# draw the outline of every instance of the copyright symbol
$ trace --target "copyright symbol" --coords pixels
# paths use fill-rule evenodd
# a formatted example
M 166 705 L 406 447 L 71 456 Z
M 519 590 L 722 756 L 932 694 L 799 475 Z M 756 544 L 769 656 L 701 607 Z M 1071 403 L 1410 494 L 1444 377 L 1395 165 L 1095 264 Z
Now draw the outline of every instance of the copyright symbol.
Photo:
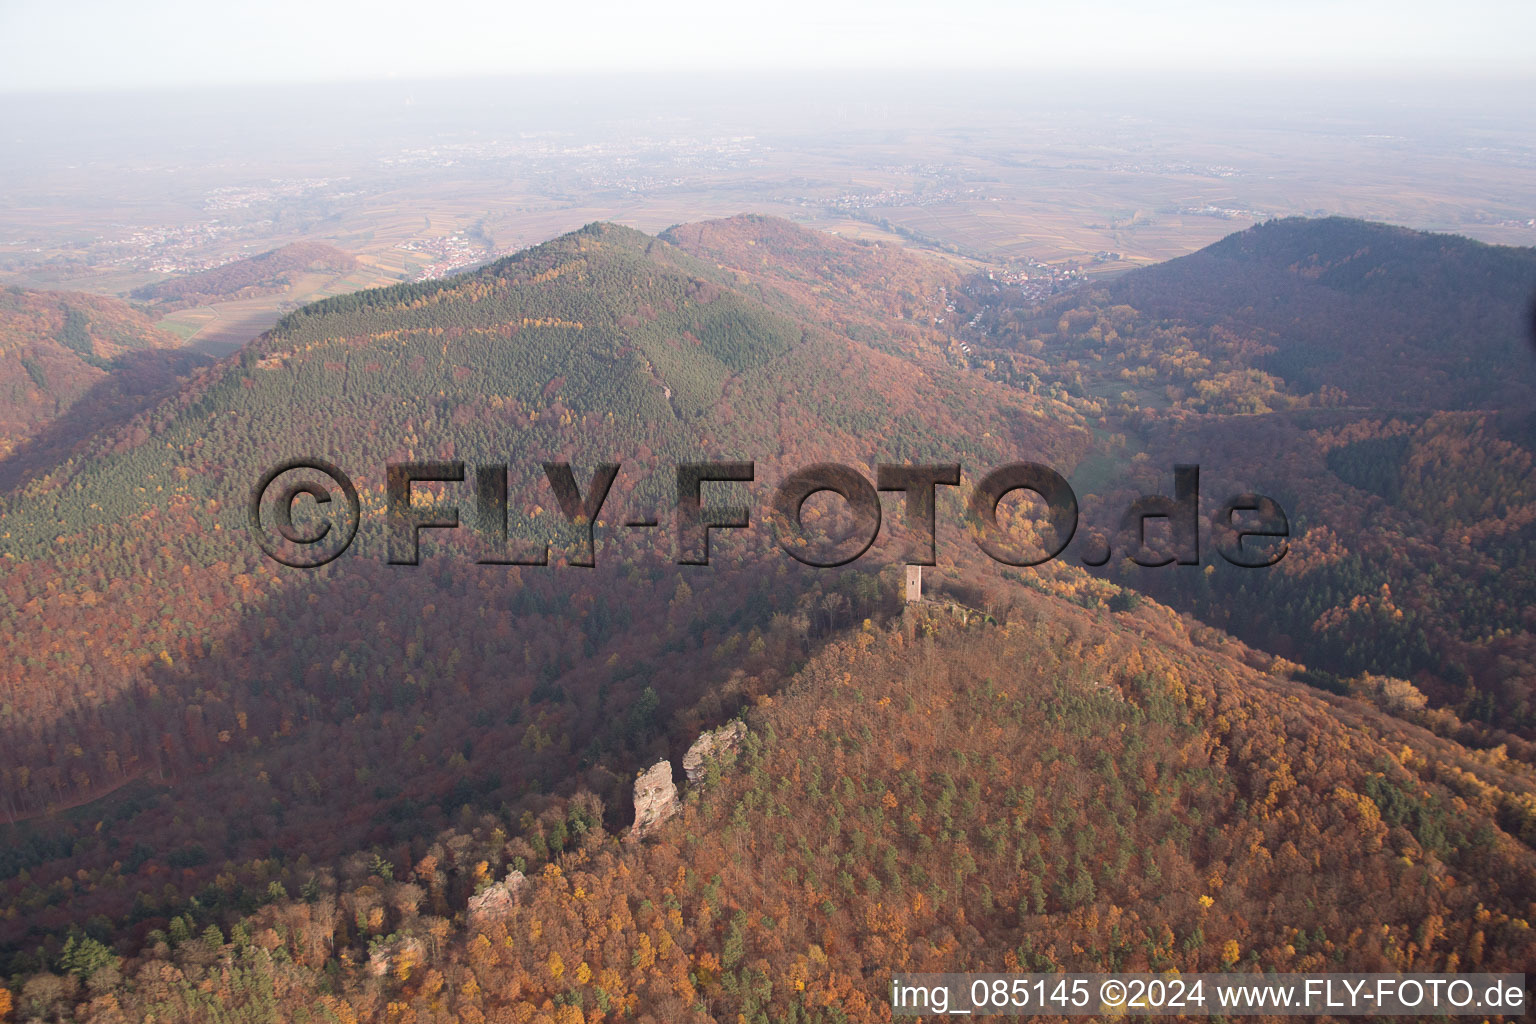
M 1101 1003 L 1106 1006 L 1119 1006 L 1125 1003 L 1127 996 L 1126 984 L 1118 980 L 1110 979 L 1102 983 L 1100 993 Z
M 348 548 L 355 536 L 360 518 L 359 496 L 350 478 L 333 464 L 319 458 L 299 458 L 284 462 L 268 470 L 253 488 L 248 507 L 250 528 L 258 544 L 268 556 L 286 566 L 297 568 L 316 568 L 334 560 Z M 321 516 L 318 522 L 307 522 L 304 528 L 296 527 L 293 520 L 294 506 L 301 495 L 309 495 Z M 337 489 L 345 499 L 345 508 L 338 508 L 331 495 Z M 278 479 L 291 474 L 291 478 L 284 484 Z

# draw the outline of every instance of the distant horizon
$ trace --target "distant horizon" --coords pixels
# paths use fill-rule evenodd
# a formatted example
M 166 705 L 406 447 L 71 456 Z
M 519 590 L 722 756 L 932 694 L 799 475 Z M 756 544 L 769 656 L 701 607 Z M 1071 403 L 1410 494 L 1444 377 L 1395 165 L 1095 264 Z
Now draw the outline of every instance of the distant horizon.
M 427 10 L 404 0 L 310 2 L 276 0 L 257 9 L 212 9 L 186 0 L 151 0 L 128 7 L 92 0 L 66 10 L 39 0 L 14 0 L 0 9 L 0 36 L 12 44 L 0 72 L 0 94 L 92 93 L 253 86 L 600 74 L 797 74 L 848 71 L 887 73 L 1179 74 L 1195 67 L 1204 75 L 1417 79 L 1529 80 L 1528 40 L 1536 35 L 1536 6 L 1504 0 L 1471 0 L 1459 5 L 1369 0 L 1344 5 L 1304 0 L 1279 8 L 1265 3 L 1189 0 L 1169 8 L 1112 0 L 1088 17 L 1055 4 L 983 2 L 955 12 L 898 0 L 876 6 L 791 0 L 767 15 L 725 10 L 698 0 L 674 0 L 646 7 L 599 2 L 576 19 L 546 7 L 497 5 L 479 0 L 442 0 Z
M 1257 69 L 1217 71 L 1197 68 L 1102 71 L 1087 69 L 934 68 L 914 69 L 892 66 L 840 68 L 830 66 L 805 69 L 767 68 L 670 70 L 666 69 L 582 70 L 542 69 L 460 74 L 435 73 L 255 80 L 65 86 L 11 88 L 0 83 L 0 96 L 58 99 L 144 96 L 160 98 L 188 97 L 211 93 L 234 94 L 277 93 L 324 88 L 399 86 L 445 87 L 542 81 L 598 82 L 617 81 L 668 84 L 709 81 L 743 85 L 823 82 L 884 84 L 898 79 L 912 83 L 945 83 L 959 86 L 979 82 L 1096 84 L 1107 89 L 1133 84 L 1175 89 L 1208 87 L 1215 81 L 1240 88 L 1273 85 L 1324 87 L 1357 86 L 1393 90 L 1406 86 L 1429 90 L 1445 87 L 1475 89 L 1536 83 L 1536 69 L 1395 71 L 1331 69 L 1324 71 Z M 1523 97 L 1511 97 L 1512 106 L 1523 103 Z

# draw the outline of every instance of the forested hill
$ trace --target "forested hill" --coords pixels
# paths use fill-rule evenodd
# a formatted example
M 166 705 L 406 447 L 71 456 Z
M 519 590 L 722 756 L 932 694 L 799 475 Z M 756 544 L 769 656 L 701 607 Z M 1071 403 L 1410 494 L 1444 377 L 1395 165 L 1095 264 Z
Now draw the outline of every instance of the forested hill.
M 1110 615 L 1052 596 L 1024 593 L 994 622 L 962 623 L 928 608 L 856 628 L 821 651 L 786 687 L 747 708 L 745 743 L 687 784 L 675 817 L 635 844 L 589 789 L 544 802 L 535 814 L 463 813 L 453 827 L 409 843 L 353 851 L 326 864 L 284 865 L 274 860 L 232 870 L 192 908 L 148 919 L 142 944 L 80 934 L 59 956 L 59 970 L 16 977 L 23 1012 L 71 1011 L 82 1024 L 153 1018 L 158 1021 L 601 1022 L 794 1021 L 815 1024 L 887 1020 L 890 972 L 1519 971 L 1536 951 L 1528 914 L 1536 891 L 1536 802 L 1530 779 L 1352 701 L 1307 694 L 1232 659 L 1232 649 L 1202 650 L 1164 608 Z
M 0 656 L 10 683 L 0 707 L 0 816 L 20 822 L 0 855 L 0 881 L 13 912 L 0 921 L 0 951 L 55 945 L 73 924 L 98 914 L 127 928 L 181 912 L 232 863 L 339 856 L 347 850 L 431 834 L 470 809 L 522 808 L 581 782 L 618 808 L 637 762 L 778 684 L 831 635 L 888 610 L 894 591 L 877 573 L 903 549 L 890 539 L 846 572 L 801 569 L 760 529 L 715 539 L 708 570 L 676 565 L 671 526 L 676 462 L 723 459 L 755 460 L 758 479 L 744 490 L 757 523 L 784 471 L 820 461 L 954 461 L 976 471 L 1026 456 L 1070 468 L 1093 443 L 1080 418 L 1060 403 L 978 378 L 947 360 L 935 320 L 954 275 L 940 266 L 926 279 L 905 259 L 825 237 L 826 259 L 872 275 L 863 294 L 840 288 L 802 302 L 774 274 L 738 269 L 625 228 L 595 225 L 460 277 L 361 293 L 313 305 L 0 502 Z M 511 465 L 511 535 L 552 544 L 550 567 L 478 566 L 471 484 L 453 493 L 466 529 L 424 532 L 420 568 L 386 565 L 382 511 L 385 462 L 433 458 Z M 299 456 L 323 456 L 353 476 L 364 524 L 346 556 L 312 573 L 276 565 L 253 542 L 245 510 L 253 485 L 269 466 Z M 569 458 L 584 494 L 598 462 L 624 463 L 599 522 L 596 570 L 564 567 L 576 544 L 539 464 Z M 784 225 L 744 220 L 711 231 L 745 242 Z M 879 279 L 899 269 L 909 293 L 892 308 Z M 621 524 L 646 513 L 662 518 L 657 531 L 624 531 Z M 69 895 L 56 886 L 83 871 L 91 880 Z M 80 818 L 57 813 L 85 802 Z
M 1335 286 L 1305 281 L 1288 254 L 1204 258 L 1168 271 L 1171 291 L 1223 274 L 1296 281 L 1290 318 L 1258 310 L 1259 283 L 1233 303 L 1153 317 L 1096 286 L 1041 308 L 986 307 L 950 267 L 762 218 L 740 217 L 651 235 L 600 223 L 460 276 L 332 298 L 297 311 L 251 345 L 51 461 L 0 497 L 0 991 L 27 1019 L 506 1021 L 879 1019 L 889 969 L 1499 969 L 1530 961 L 1536 746 L 1459 721 L 1435 683 L 1446 663 L 1503 667 L 1511 694 L 1523 692 L 1525 620 L 1488 572 L 1531 524 L 1519 485 L 1455 508 L 1372 505 L 1395 528 L 1422 515 L 1416 550 L 1450 571 L 1379 589 L 1390 538 L 1319 503 L 1355 497 L 1328 461 L 1366 414 L 1257 367 Z M 784 472 L 818 462 L 960 462 L 968 476 L 1024 459 L 1072 473 L 1095 525 L 1130 486 L 1165 492 L 1169 468 L 1192 451 L 1209 470 L 1209 494 L 1272 489 L 1297 511 L 1293 554 L 1275 570 L 1168 567 L 1169 598 L 1256 638 L 1251 646 L 1141 597 L 1123 556 L 1090 577 L 1077 555 L 1021 572 L 984 559 L 952 488 L 940 498 L 941 549 L 922 608 L 904 611 L 899 583 L 910 537 L 894 514 L 867 555 L 839 569 L 806 569 L 778 548 L 761 515 Z M 384 464 L 435 459 L 510 464 L 510 534 L 549 544 L 549 566 L 483 564 L 472 483 L 417 488 L 422 506 L 456 506 L 464 529 L 423 531 L 420 566 L 386 564 Z M 278 566 L 252 540 L 247 501 L 262 472 L 297 455 L 327 458 L 355 481 L 363 523 L 349 552 L 315 571 Z M 744 495 L 756 529 L 716 533 L 709 568 L 678 565 L 671 527 L 677 462 L 732 459 L 758 464 Z M 733 773 L 711 771 L 652 840 L 622 846 L 637 773 L 739 715 L 750 733 Z M 568 524 L 539 463 L 569 459 L 584 494 L 598 462 L 624 463 L 597 523 L 596 568 L 578 568 L 583 528 Z M 1402 451 L 1467 452 L 1479 413 L 1401 425 Z M 1338 471 L 1399 498 L 1439 457 L 1394 478 L 1363 456 Z M 813 540 L 844 528 L 831 503 L 808 509 Z M 1041 532 L 1022 502 L 1001 516 L 1015 540 Z M 1509 444 L 1493 453 L 1504 482 L 1523 456 Z M 1430 618 L 1460 599 L 1466 615 Z
M 1536 272 L 1536 250 L 1482 245 L 1468 239 L 1337 218 L 1275 220 L 1237 233 L 1197 253 L 1036 304 L 989 280 L 968 281 L 959 314 L 978 324 L 966 339 L 982 372 L 1028 391 L 1065 396 L 1106 438 L 1088 515 L 1102 515 L 1165 483 L 1171 463 L 1199 461 L 1203 479 L 1275 496 L 1291 516 L 1290 553 L 1278 572 L 1243 576 L 1104 570 L 1258 646 L 1308 664 L 1320 684 L 1346 690 L 1371 673 L 1402 677 L 1463 722 L 1443 725 L 1453 735 L 1536 759 L 1536 440 L 1536 351 L 1528 334 Z
M 332 246 L 315 242 L 299 242 L 198 272 L 173 277 L 134 289 L 130 298 L 151 304 L 162 313 L 202 304 L 263 295 L 285 290 L 297 276 L 309 271 L 346 272 L 357 268 L 355 257 Z
M 129 371 L 130 380 L 125 389 L 104 388 L 92 395 L 93 415 L 101 406 L 123 398 L 122 390 L 141 393 L 147 389 L 148 368 L 164 360 L 141 354 L 178 348 L 180 340 L 156 327 L 144 315 L 118 299 L 72 292 L 32 291 L 11 287 L 0 289 L 0 460 L 4 459 L 65 414 L 80 399 L 105 383 L 114 368 Z M 96 418 L 70 427 L 76 439 L 104 426 L 105 419 Z
M 1232 235 L 1189 256 L 1127 274 L 1107 289 L 1112 299 L 1147 315 L 1243 332 L 1274 349 L 1259 365 L 1285 380 L 1298 393 L 1313 392 L 1326 385 L 1342 389 L 1350 404 L 1416 410 L 1487 409 L 1527 411 L 1536 407 L 1536 360 L 1531 359 L 1531 307 L 1536 298 L 1536 250 L 1486 245 L 1466 238 L 1343 218 L 1275 220 Z

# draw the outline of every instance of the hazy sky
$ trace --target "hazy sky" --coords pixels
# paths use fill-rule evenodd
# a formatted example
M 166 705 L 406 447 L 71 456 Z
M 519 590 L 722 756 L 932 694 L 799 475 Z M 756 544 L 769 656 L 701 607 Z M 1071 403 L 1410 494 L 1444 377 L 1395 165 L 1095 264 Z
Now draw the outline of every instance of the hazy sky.
M 1536 31 L 1534 0 L 1124 0 L 945 4 L 904 2 L 648 0 L 527 3 L 511 0 L 268 0 L 242 4 L 208 0 L 0 0 L 0 91 L 90 90 L 258 82 L 502 74 L 560 71 L 660 71 L 843 68 L 913 68 L 1112 71 L 1178 70 L 1481 74 L 1528 74 Z

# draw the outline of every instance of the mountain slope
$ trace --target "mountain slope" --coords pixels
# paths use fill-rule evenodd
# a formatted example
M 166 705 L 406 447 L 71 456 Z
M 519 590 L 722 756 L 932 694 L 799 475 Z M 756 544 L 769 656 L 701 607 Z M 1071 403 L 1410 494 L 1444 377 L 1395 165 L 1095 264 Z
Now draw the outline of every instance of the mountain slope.
M 69 410 L 76 402 L 107 380 L 114 361 L 130 362 L 133 355 L 177 348 L 180 340 L 156 327 L 140 313 L 119 300 L 81 293 L 29 291 L 17 288 L 0 289 L 0 428 L 0 459 L 4 459 Z M 106 425 L 104 420 L 75 428 L 79 437 Z M 103 393 L 92 394 L 92 404 L 102 405 Z
M 1168 317 L 1254 335 L 1273 350 L 1259 365 L 1282 378 L 1299 395 L 1327 386 L 1342 389 L 1348 402 L 1397 409 L 1529 409 L 1536 405 L 1536 363 L 1530 359 L 1529 311 L 1536 298 L 1536 250 L 1486 245 L 1464 238 L 1340 218 L 1276 220 L 1233 235 L 1194 254 L 1130 274 L 1108 287 L 1113 302 L 1127 304 L 1152 317 Z
M 598 224 L 462 276 L 317 302 L 0 502 L 0 660 L 7 682 L 0 713 L 0 957 L 27 1012 L 204 1020 L 243 1000 L 253 1019 L 530 1020 L 542 1015 L 832 1019 L 880 1016 L 883 973 L 895 964 L 1044 970 L 1070 966 L 1501 967 L 1529 960 L 1535 775 L 1529 750 L 1415 705 L 1411 684 L 1361 671 L 1353 696 L 1315 691 L 1336 633 L 1288 637 L 1289 662 L 1177 617 L 1122 586 L 1157 589 L 1112 564 L 1096 579 L 1068 559 L 1019 573 L 984 560 L 949 488 L 939 506 L 941 564 L 927 575 L 930 604 L 904 613 L 899 588 L 906 536 L 895 513 L 865 559 L 837 570 L 808 570 L 777 549 L 761 521 L 774 483 L 809 462 L 960 461 L 969 475 L 1022 459 L 1108 480 L 1082 489 L 1086 519 L 1101 528 L 1125 489 L 1165 490 L 1167 468 L 1194 450 L 1218 486 L 1274 491 L 1297 513 L 1295 560 L 1274 571 L 1168 569 L 1169 591 L 1213 620 L 1275 634 L 1315 601 L 1354 603 L 1381 644 L 1345 630 L 1349 663 L 1376 667 L 1421 620 L 1379 611 L 1358 570 L 1383 541 L 1284 488 L 1327 478 L 1327 444 L 1358 415 L 1273 375 L 1262 412 L 1248 389 L 1266 346 L 1233 325 L 1152 317 L 1092 290 L 1049 308 L 972 310 L 982 285 L 900 255 L 752 217 L 646 234 Z M 384 463 L 448 458 L 510 465 L 511 533 L 550 541 L 551 566 L 480 565 L 469 485 L 419 490 L 459 509 L 466 529 L 424 532 L 420 567 L 385 564 Z M 244 521 L 251 485 L 273 463 L 303 455 L 328 458 L 356 480 L 363 517 L 354 548 L 322 569 L 288 570 L 261 555 Z M 620 847 L 636 772 L 742 712 L 754 736 L 737 768 L 704 784 L 652 842 Z M 758 476 L 738 488 L 757 528 L 716 534 L 709 569 L 676 565 L 670 521 L 676 462 L 750 458 Z M 583 491 L 597 462 L 625 464 L 597 524 L 596 570 L 572 566 L 582 531 L 565 524 L 538 463 L 569 458 Z M 488 886 L 512 868 L 535 876 L 526 903 L 509 909 Z M 1346 530 L 1350 556 L 1333 558 L 1320 524 Z M 653 513 L 659 530 L 623 527 Z
M 1190 256 L 1040 305 L 1019 302 L 989 282 L 971 282 L 984 334 L 968 336 L 987 375 L 1033 392 L 1062 395 L 1107 438 L 1084 517 L 1108 517 L 1137 495 L 1163 486 L 1169 465 L 1194 461 L 1226 494 L 1252 490 L 1278 499 L 1291 518 L 1290 555 L 1274 573 L 1198 575 L 1108 568 L 1120 580 L 1324 673 L 1315 679 L 1338 689 L 1367 673 L 1406 678 L 1452 715 L 1442 726 L 1449 733 L 1536 759 L 1536 518 L 1530 409 L 1536 408 L 1536 360 L 1526 332 L 1536 281 L 1536 252 L 1331 217 L 1275 221 L 1241 232 Z
M 275 899 L 249 916 L 210 929 L 203 914 L 178 917 L 131 960 L 97 956 L 81 1022 L 156 1014 L 163 1021 L 209 1020 L 208 1001 L 256 1019 L 462 1021 L 567 1019 L 864 1021 L 885 1019 L 892 971 L 1518 971 L 1536 951 L 1527 918 L 1536 887 L 1536 800 L 1530 780 L 1351 702 L 1296 693 L 1292 685 L 1195 646 L 1166 612 L 1149 605 L 1127 617 L 1087 613 L 1053 597 L 1029 596 L 1003 625 L 964 626 L 916 611 L 885 630 L 866 625 L 815 658 L 783 694 L 758 701 L 743 751 L 689 787 L 680 815 L 638 846 L 605 831 L 591 793 L 553 803 L 515 826 L 488 814 L 400 855 L 345 857 L 338 870 L 285 873 L 272 890 L 303 886 L 304 900 Z M 48 986 L 32 979 L 34 1007 L 44 1011 L 79 980 Z
M 309 307 L 4 502 L 0 530 L 9 571 L 0 583 L 0 656 L 13 682 L 0 709 L 0 813 L 19 822 L 0 870 L 21 913 L 0 925 L 0 943 L 57 933 L 84 912 L 120 917 L 139 899 L 140 920 L 172 916 L 229 861 L 259 860 L 275 848 L 324 859 L 368 842 L 401 843 L 448 824 L 463 806 L 517 806 L 591 775 L 588 785 L 617 800 L 634 762 L 698 719 L 732 711 L 758 687 L 769 689 L 830 634 L 890 603 L 873 576 L 897 548 L 886 539 L 866 563 L 838 572 L 807 571 L 778 551 L 764 529 L 717 537 L 709 570 L 676 565 L 670 528 L 676 462 L 753 459 L 758 477 L 744 492 L 759 524 L 773 486 L 788 470 L 816 461 L 958 461 L 979 470 L 1023 452 L 1070 466 L 1091 441 L 1067 410 L 956 370 L 912 326 L 844 294 L 801 308 L 780 291 L 737 290 L 732 273 L 632 230 L 597 225 L 461 277 L 332 299 Z M 469 487 L 454 492 L 467 528 L 424 534 L 422 567 L 385 565 L 384 463 L 431 458 L 511 464 L 511 534 L 553 543 L 551 567 L 479 566 Z M 362 497 L 363 523 L 348 555 L 312 573 L 273 564 L 251 539 L 245 509 L 253 484 L 270 465 L 304 454 L 325 457 L 351 474 Z M 625 464 L 599 520 L 597 572 L 561 566 L 573 542 L 539 464 L 568 457 L 584 491 L 596 462 Z M 84 869 L 91 891 L 51 904 L 38 893 Z M 77 823 L 45 815 L 112 794 Z M 620 525 L 639 514 L 659 515 L 660 530 L 627 532 Z M 861 321 L 868 343 L 834 333 L 828 323 Z M 110 833 L 91 831 L 103 812 L 114 817 Z

